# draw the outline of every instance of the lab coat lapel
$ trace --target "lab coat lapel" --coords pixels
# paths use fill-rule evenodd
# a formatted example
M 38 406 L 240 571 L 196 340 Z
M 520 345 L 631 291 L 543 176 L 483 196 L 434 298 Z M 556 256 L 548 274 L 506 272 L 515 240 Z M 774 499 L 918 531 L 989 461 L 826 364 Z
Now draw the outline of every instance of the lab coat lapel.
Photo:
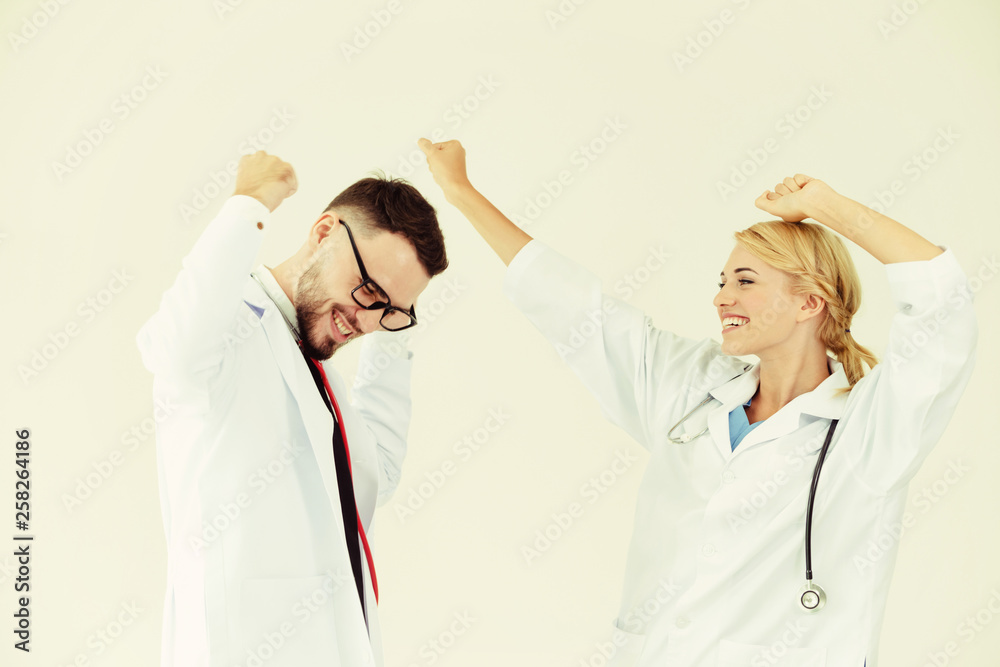
M 728 459 L 732 454 L 728 420 L 730 411 L 738 405 L 745 402 L 756 391 L 759 375 L 759 366 L 747 364 L 740 375 L 719 387 L 709 390 L 709 394 L 722 403 L 709 414 L 708 424 L 710 433 L 717 449 L 724 459 Z
M 728 427 L 728 415 L 731 410 L 748 399 L 755 393 L 759 378 L 759 364 L 755 365 L 751 372 L 720 388 L 718 398 L 723 401 L 723 406 L 717 410 L 719 431 L 727 452 L 734 456 L 760 444 L 783 436 L 799 428 L 805 414 L 816 418 L 839 419 L 843 413 L 848 394 L 834 396 L 835 390 L 849 384 L 840 362 L 828 356 L 828 368 L 832 374 L 813 390 L 795 398 L 745 436 L 735 451 L 731 450 Z M 729 387 L 749 376 L 754 377 L 745 384 Z M 820 445 L 813 448 L 818 450 Z
M 799 427 L 801 411 L 797 408 L 802 404 L 795 404 L 798 397 L 783 407 L 777 412 L 747 434 L 732 454 L 737 455 L 764 442 L 786 435 Z
M 304 357 L 276 306 L 257 283 L 251 279 L 244 294 L 244 299 L 258 311 L 262 311 L 261 324 L 286 384 L 298 404 L 305 428 L 318 464 L 325 490 L 332 507 L 335 520 L 343 530 L 339 495 L 332 449 L 333 435 L 333 420 L 318 390 Z

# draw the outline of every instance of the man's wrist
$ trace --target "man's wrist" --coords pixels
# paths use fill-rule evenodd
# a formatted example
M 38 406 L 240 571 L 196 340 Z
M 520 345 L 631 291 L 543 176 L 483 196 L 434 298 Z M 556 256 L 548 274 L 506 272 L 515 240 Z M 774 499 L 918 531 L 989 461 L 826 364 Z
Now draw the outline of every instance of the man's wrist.
M 230 212 L 242 217 L 251 218 L 258 223 L 258 229 L 263 229 L 263 223 L 269 223 L 271 212 L 265 204 L 255 197 L 234 193 L 224 204 L 222 210 Z
M 255 191 L 237 190 L 233 192 L 233 196 L 240 195 L 250 197 L 256 200 L 266 207 L 269 212 L 273 212 L 280 201 L 272 203 Z

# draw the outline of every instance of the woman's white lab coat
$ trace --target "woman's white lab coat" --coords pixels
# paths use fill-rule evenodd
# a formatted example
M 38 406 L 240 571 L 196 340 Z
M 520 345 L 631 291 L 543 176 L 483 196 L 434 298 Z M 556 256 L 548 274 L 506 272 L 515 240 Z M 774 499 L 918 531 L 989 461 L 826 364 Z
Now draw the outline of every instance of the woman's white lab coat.
M 945 428 L 972 373 L 977 333 L 971 293 L 960 265 L 949 249 L 930 260 L 885 265 L 896 309 L 884 358 L 847 395 L 835 396 L 834 389 L 848 385 L 841 363 L 829 358 L 830 376 L 813 390 L 794 399 L 753 430 L 731 451 L 727 414 L 755 393 L 760 367 L 723 354 L 717 341 L 688 339 L 658 328 L 636 307 L 603 294 L 597 277 L 536 240 L 527 244 L 511 262 L 505 280 L 505 293 L 547 338 L 597 399 L 605 416 L 649 450 L 651 456 L 640 488 L 620 610 L 615 624 L 613 664 L 667 667 L 771 667 L 782 666 L 875 667 L 877 646 L 909 482 Z M 812 470 L 832 419 L 840 419 L 823 469 L 814 508 L 813 563 L 815 581 L 829 594 L 825 608 L 812 615 L 798 608 L 798 592 L 804 583 L 804 520 Z M 667 440 L 669 429 L 710 394 L 713 398 L 677 430 L 695 435 L 707 425 L 708 432 L 681 446 Z

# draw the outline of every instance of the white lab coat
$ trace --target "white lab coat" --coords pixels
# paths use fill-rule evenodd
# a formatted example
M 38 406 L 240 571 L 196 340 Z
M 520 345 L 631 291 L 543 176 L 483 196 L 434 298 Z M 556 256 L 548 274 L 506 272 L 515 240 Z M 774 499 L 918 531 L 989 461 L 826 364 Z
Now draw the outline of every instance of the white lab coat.
M 179 275 L 137 337 L 144 365 L 154 373 L 154 398 L 173 407 L 171 417 L 157 426 L 157 464 L 168 555 L 161 664 L 166 667 L 382 665 L 381 637 L 370 574 L 364 562 L 370 637 L 366 627 L 346 545 L 332 447 L 333 422 L 303 358 L 276 305 L 249 274 L 270 220 L 267 208 L 251 197 L 235 196 L 228 200 L 185 258 Z M 376 505 L 386 501 L 398 483 L 410 414 L 410 354 L 378 332 L 364 338 L 359 369 L 380 369 L 370 382 L 354 382 L 354 405 L 349 404 L 343 379 L 327 362 L 324 367 L 341 408 L 351 457 L 358 510 L 367 531 Z
M 857 667 L 877 665 L 877 644 L 896 551 L 908 483 L 946 427 L 972 372 L 978 328 L 963 271 L 950 249 L 930 260 L 885 265 L 896 309 L 884 358 L 845 396 L 834 396 L 833 390 L 848 384 L 841 364 L 830 357 L 831 375 L 814 390 L 797 397 L 748 434 L 732 452 L 727 415 L 756 392 L 760 366 L 721 353 L 720 344 L 709 338 L 694 341 L 657 328 L 638 308 L 603 294 L 597 277 L 535 240 L 512 260 L 505 278 L 505 293 L 555 347 L 597 399 L 605 416 L 649 450 L 650 457 L 639 492 L 620 610 L 614 626 L 614 664 L 665 667 Z M 823 468 L 813 513 L 813 580 L 828 592 L 826 607 L 811 616 L 798 609 L 798 592 L 805 582 L 804 525 L 808 491 L 814 465 L 832 419 L 840 419 Z M 673 434 L 708 432 L 682 446 L 667 441 L 668 430 L 710 394 L 713 398 Z

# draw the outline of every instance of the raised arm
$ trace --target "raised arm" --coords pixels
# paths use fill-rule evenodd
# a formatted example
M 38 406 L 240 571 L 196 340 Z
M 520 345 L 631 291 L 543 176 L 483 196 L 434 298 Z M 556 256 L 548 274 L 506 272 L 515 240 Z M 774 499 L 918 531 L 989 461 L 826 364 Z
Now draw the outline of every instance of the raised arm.
M 182 262 L 183 267 L 172 286 L 164 293 L 158 310 L 141 328 L 137 340 L 144 364 L 152 372 L 184 377 L 218 366 L 224 356 L 226 334 L 235 326 L 245 284 L 262 241 L 263 231 L 269 223 L 269 213 L 296 190 L 297 182 L 291 166 L 275 157 L 260 151 L 243 157 L 239 164 L 234 196 L 227 201 Z
M 707 373 L 728 374 L 731 370 L 722 359 L 718 344 L 710 339 L 692 340 L 654 327 L 649 317 L 633 305 L 604 293 L 599 277 L 523 232 L 472 187 L 466 174 L 464 150 L 457 140 L 434 144 L 422 138 L 419 144 L 426 154 L 431 172 L 449 202 L 460 210 L 508 267 L 504 280 L 504 293 L 549 342 L 597 400 L 604 415 L 644 446 L 650 447 L 654 441 L 650 424 L 661 420 L 680 401 L 689 384 L 705 385 Z
M 856 473 L 872 487 L 888 493 L 908 483 L 942 435 L 970 379 L 975 363 L 978 328 L 972 301 L 974 294 L 954 253 L 936 245 L 901 224 L 849 198 L 839 195 L 823 182 L 798 173 L 757 198 L 756 206 L 791 223 L 810 217 L 849 238 L 884 264 L 896 309 L 882 361 L 853 388 L 849 410 L 863 410 L 869 416 L 861 428 L 848 439 L 858 448 L 853 461 Z
M 442 191 L 447 201 L 458 209 L 470 222 L 505 264 L 509 265 L 514 257 L 532 238 L 512 222 L 471 185 L 467 175 L 464 149 L 458 141 L 454 140 L 434 144 L 422 137 L 418 144 L 427 157 L 429 169 Z
M 797 174 L 776 185 L 775 191 L 766 191 L 754 202 L 757 207 L 788 222 L 799 222 L 808 217 L 813 219 L 854 242 L 884 264 L 928 260 L 942 253 L 940 248 L 910 229 L 892 219 L 838 193 L 821 181 L 802 174 Z

